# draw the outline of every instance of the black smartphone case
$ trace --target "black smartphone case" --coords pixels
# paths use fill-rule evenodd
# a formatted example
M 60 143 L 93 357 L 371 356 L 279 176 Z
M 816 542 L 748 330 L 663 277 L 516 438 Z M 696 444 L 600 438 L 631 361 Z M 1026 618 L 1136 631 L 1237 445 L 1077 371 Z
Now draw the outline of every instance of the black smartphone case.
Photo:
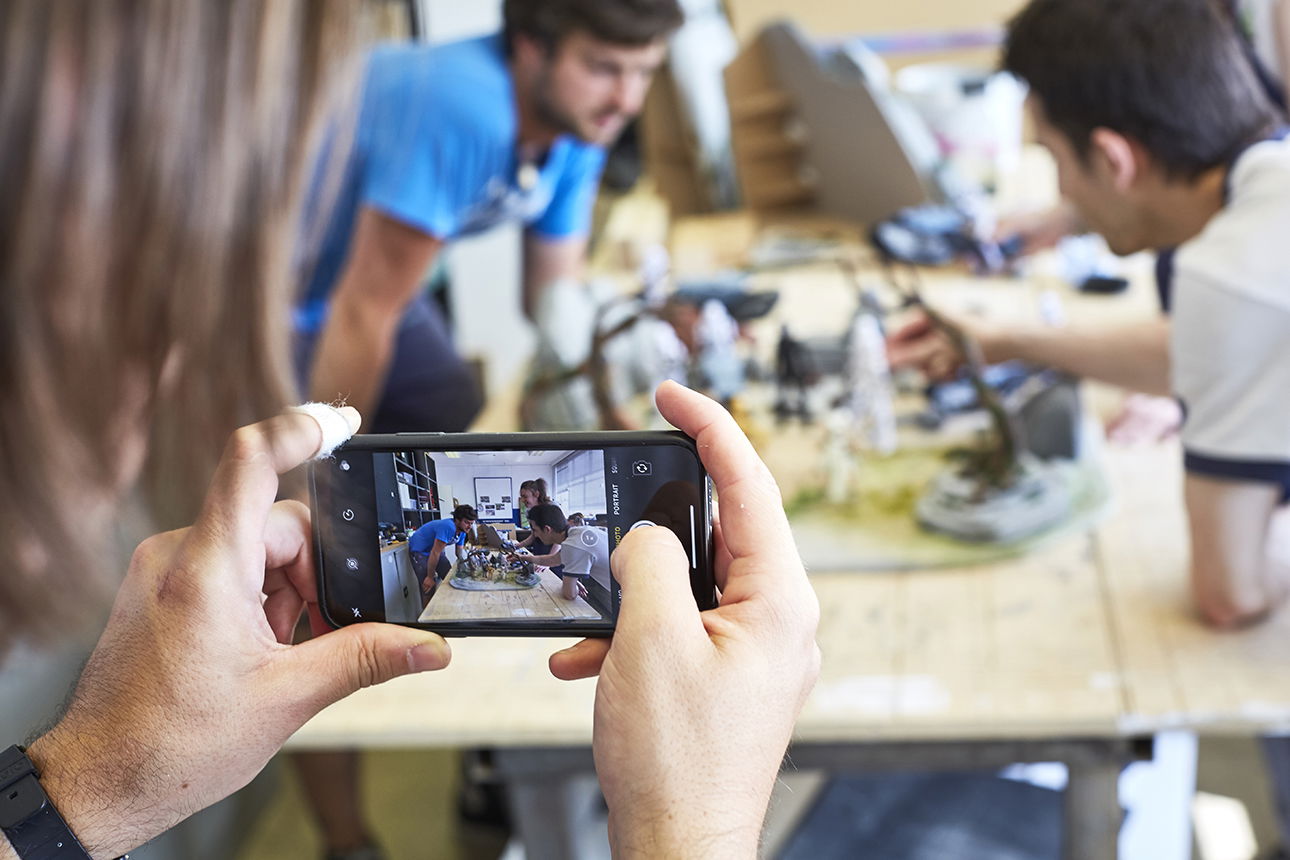
M 692 593 L 699 609 L 713 609 L 717 604 L 714 563 L 711 484 L 693 439 L 678 431 L 605 431 L 553 433 L 533 432 L 507 433 L 411 433 L 358 435 L 334 452 L 333 457 L 348 451 L 384 452 L 393 450 L 426 449 L 437 451 L 530 450 L 557 448 L 580 450 L 620 447 L 680 446 L 692 453 L 704 486 L 700 494 L 702 535 L 697 537 L 698 570 L 692 570 Z M 490 623 L 486 621 L 432 624 L 416 622 L 388 622 L 430 631 L 448 637 L 490 636 L 523 637 L 609 637 L 614 629 L 602 622 L 584 624 L 539 620 L 531 622 Z M 325 621 L 334 628 L 362 621 L 348 621 L 331 606 L 321 530 L 315 524 L 313 531 L 314 558 L 320 610 Z M 315 479 L 315 464 L 310 463 L 308 477 L 311 517 L 318 517 L 319 504 Z

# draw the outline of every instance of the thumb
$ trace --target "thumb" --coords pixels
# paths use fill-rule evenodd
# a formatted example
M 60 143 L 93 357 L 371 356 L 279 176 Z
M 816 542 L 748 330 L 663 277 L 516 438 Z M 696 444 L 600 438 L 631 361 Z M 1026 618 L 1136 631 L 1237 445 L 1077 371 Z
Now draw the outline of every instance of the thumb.
M 690 585 L 689 562 L 684 550 L 674 533 L 664 527 L 649 527 L 630 530 L 610 558 L 613 573 L 621 588 L 622 598 L 616 625 L 615 638 L 625 635 L 668 636 L 692 633 L 704 635 L 703 627 Z
M 444 668 L 451 660 L 451 649 L 443 637 L 412 628 L 380 623 L 366 623 L 344 627 L 291 647 L 288 663 L 291 683 L 320 710 L 360 689 L 382 683 L 399 676 Z

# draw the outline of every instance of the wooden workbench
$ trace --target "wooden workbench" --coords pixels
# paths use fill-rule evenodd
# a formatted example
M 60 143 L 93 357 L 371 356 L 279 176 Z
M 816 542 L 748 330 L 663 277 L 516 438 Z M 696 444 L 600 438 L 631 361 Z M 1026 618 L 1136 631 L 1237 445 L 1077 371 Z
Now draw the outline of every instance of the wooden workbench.
M 581 597 L 569 600 L 561 595 L 562 581 L 547 568 L 536 568 L 540 583 L 530 589 L 480 590 L 460 589 L 451 585 L 451 574 L 438 585 L 418 621 L 425 622 L 520 618 L 559 619 L 581 618 L 598 620 L 602 616 Z
M 1249 631 L 1218 633 L 1203 627 L 1189 608 L 1186 589 L 1187 544 L 1180 489 L 1181 457 L 1175 445 L 1105 451 L 1115 495 L 1114 511 L 1099 526 L 1018 560 L 985 566 L 917 572 L 810 572 L 823 609 L 818 638 L 824 655 L 821 675 L 798 724 L 791 759 L 801 768 L 993 766 L 1016 760 L 1061 760 L 1069 765 L 1067 857 L 1113 857 L 1119 814 L 1114 787 L 1121 766 L 1148 751 L 1155 733 L 1176 728 L 1249 734 L 1290 727 L 1290 618 L 1285 612 Z M 476 639 L 455 642 L 453 664 L 442 672 L 402 679 L 358 694 L 322 712 L 291 740 L 293 748 L 440 746 L 502 746 L 499 762 L 514 783 L 520 827 L 533 857 L 575 856 L 577 849 L 556 813 L 564 778 L 589 769 L 594 681 L 559 683 L 547 671 L 546 658 L 568 640 Z M 1051 282 L 982 282 L 959 274 L 930 280 L 927 295 L 951 302 L 1031 315 Z M 787 293 L 781 303 L 803 326 L 838 318 L 827 283 L 837 283 L 837 271 L 816 267 L 776 281 Z M 1069 318 L 1088 321 L 1127 319 L 1155 312 L 1153 298 L 1141 289 L 1124 298 L 1061 297 Z M 733 221 L 720 225 L 706 249 L 718 255 L 720 240 L 748 227 Z

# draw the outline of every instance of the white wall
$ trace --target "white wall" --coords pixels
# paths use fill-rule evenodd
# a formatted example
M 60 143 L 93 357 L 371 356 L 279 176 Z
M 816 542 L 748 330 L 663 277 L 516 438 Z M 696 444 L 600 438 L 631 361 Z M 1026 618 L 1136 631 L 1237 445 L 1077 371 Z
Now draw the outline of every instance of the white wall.
M 479 35 L 500 29 L 501 23 L 501 0 L 420 0 L 422 15 L 430 41 L 447 41 Z
M 474 478 L 512 478 L 512 509 L 518 509 L 518 496 L 521 482 L 543 477 L 550 487 L 554 479 L 554 467 L 547 465 L 521 465 L 467 466 L 453 465 L 450 459 L 436 457 L 436 478 L 444 505 L 443 515 L 447 516 L 450 511 L 448 504 L 454 495 L 461 503 L 479 507 L 475 494 Z

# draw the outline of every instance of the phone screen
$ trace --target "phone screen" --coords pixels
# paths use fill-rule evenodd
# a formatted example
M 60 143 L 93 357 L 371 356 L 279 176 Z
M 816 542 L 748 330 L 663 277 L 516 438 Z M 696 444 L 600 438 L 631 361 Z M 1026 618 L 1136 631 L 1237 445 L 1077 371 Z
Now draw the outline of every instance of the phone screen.
M 608 561 L 628 530 L 647 524 L 667 527 L 679 538 L 690 564 L 692 592 L 701 609 L 715 604 L 710 559 L 710 503 L 707 477 L 689 440 L 674 434 L 470 434 L 360 437 L 310 469 L 321 602 L 330 621 L 337 625 L 377 620 L 464 634 L 605 635 L 613 630 L 621 596 Z

